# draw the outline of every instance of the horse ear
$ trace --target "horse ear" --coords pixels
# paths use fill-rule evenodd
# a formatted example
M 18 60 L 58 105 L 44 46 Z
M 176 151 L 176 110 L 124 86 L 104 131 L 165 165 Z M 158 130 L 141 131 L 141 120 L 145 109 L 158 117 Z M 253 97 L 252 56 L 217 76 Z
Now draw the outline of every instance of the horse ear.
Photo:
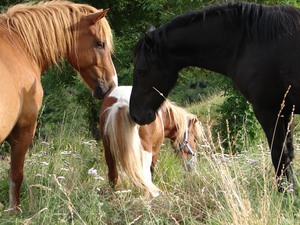
M 149 32 L 151 33 L 146 33 L 145 37 L 145 41 L 148 45 L 152 46 L 153 44 L 154 39 L 154 35 L 153 32 Z
M 94 13 L 91 14 L 87 16 L 87 19 L 92 26 L 94 24 L 105 16 L 109 10 L 110 9 L 104 9 L 106 10 L 100 9 L 98 12 Z
M 154 34 L 153 30 L 154 32 L 156 28 L 152 25 L 149 25 L 145 34 L 145 41 L 148 45 L 152 46 L 154 41 Z
M 146 34 L 155 30 L 157 29 L 152 25 L 149 25 L 147 28 Z

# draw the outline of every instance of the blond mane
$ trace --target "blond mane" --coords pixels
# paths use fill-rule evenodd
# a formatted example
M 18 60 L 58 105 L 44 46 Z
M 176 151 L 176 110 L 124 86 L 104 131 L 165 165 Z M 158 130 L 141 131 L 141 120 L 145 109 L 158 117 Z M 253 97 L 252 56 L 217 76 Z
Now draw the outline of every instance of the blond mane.
M 184 132 L 185 132 L 188 125 L 187 115 L 189 115 L 189 113 L 182 108 L 177 106 L 175 103 L 168 100 L 165 100 L 164 104 L 161 106 L 161 110 L 166 113 L 167 113 L 168 117 L 172 121 L 174 122 L 178 130 L 178 134 L 177 139 L 178 139 L 182 140 L 184 136 Z
M 48 1 L 50 2 L 31 3 L 19 4 L 11 7 L 4 13 L 0 15 L 0 29 L 6 27 L 6 35 L 18 34 L 25 44 L 28 52 L 39 65 L 41 65 L 46 61 L 48 65 L 57 64 L 59 60 L 64 59 L 69 51 L 73 49 L 77 45 L 76 41 L 78 33 L 77 25 L 82 16 L 99 11 L 91 6 L 84 4 L 78 4 L 67 1 Z M 99 22 L 106 36 L 108 45 L 112 52 L 113 47 L 112 33 L 107 20 L 103 17 Z
M 193 119 L 198 122 L 196 123 L 195 123 L 193 128 L 196 140 L 200 142 L 201 141 L 205 138 L 204 130 L 201 124 L 196 115 L 192 114 L 188 112 L 184 109 L 178 106 L 173 102 L 172 102 L 167 99 L 166 99 L 161 107 L 162 112 L 167 113 L 167 114 L 170 119 L 170 120 L 174 122 L 178 130 L 178 134 L 175 143 L 182 143 L 182 142 L 184 138 L 184 134 L 189 125 L 189 120 L 193 120 Z

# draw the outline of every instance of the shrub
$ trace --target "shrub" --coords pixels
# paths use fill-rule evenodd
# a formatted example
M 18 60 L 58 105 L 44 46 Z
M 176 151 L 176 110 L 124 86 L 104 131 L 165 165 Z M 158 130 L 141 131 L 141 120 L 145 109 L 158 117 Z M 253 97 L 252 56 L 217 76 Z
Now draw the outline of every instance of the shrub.
M 232 82 L 224 82 L 224 86 L 225 92 L 224 94 L 226 98 L 218 111 L 220 113 L 220 117 L 218 122 L 216 126 L 216 132 L 220 135 L 226 153 L 236 153 L 248 149 L 250 142 L 252 146 L 257 142 L 261 134 L 260 130 L 261 130 L 260 126 L 255 116 L 251 105 L 239 91 L 233 87 Z

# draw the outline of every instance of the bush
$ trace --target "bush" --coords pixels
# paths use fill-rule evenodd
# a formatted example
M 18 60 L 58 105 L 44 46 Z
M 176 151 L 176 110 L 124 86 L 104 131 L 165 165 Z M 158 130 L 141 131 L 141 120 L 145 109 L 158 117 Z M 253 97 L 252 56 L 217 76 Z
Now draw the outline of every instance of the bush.
M 230 153 L 234 154 L 238 152 L 239 153 L 244 150 L 249 148 L 250 142 L 252 146 L 257 142 L 261 134 L 261 129 L 259 124 L 254 114 L 251 104 L 241 94 L 237 89 L 233 88 L 232 82 L 224 82 L 224 89 L 226 90 L 224 94 L 226 98 L 219 110 L 220 116 L 219 120 L 216 126 L 216 132 L 220 135 L 226 153 Z
M 98 137 L 97 128 L 99 109 L 100 102 L 95 100 L 88 89 L 70 65 L 66 64 L 62 64 L 60 68 L 54 67 L 48 70 L 45 75 L 41 79 L 44 91 L 44 97 L 42 106 L 39 114 L 36 137 L 44 139 L 57 133 L 58 132 L 57 125 L 62 123 L 66 124 L 74 129 L 74 132 L 81 132 L 86 133 L 87 131 L 91 132 Z

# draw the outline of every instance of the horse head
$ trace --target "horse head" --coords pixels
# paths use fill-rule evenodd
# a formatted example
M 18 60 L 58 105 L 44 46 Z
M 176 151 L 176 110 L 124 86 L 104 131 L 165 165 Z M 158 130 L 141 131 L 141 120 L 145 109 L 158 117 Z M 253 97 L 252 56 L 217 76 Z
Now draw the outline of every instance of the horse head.
M 163 55 L 163 51 L 167 46 L 161 42 L 164 40 L 163 35 L 159 29 L 156 30 L 152 27 L 137 43 L 134 53 L 134 62 L 133 85 L 130 101 L 130 115 L 135 122 L 141 125 L 148 124 L 154 121 L 156 117 L 155 113 L 164 101 L 172 87 L 175 85 L 178 74 L 177 69 L 175 65 L 168 65 L 164 59 L 169 56 Z
M 202 140 L 203 130 L 196 116 L 190 114 L 190 115 L 187 116 L 187 126 L 185 129 L 183 137 L 178 138 L 173 144 L 173 147 L 178 150 L 178 152 L 182 159 L 184 163 L 185 167 L 188 171 L 192 171 L 197 163 L 197 143 Z
M 115 68 L 111 56 L 113 46 L 111 29 L 105 17 L 105 16 L 109 9 L 102 10 L 83 16 L 76 26 L 77 38 L 75 46 L 69 55 L 68 58 L 73 67 L 78 71 L 89 88 L 93 91 L 94 98 L 103 99 L 104 95 L 113 88 L 118 85 Z

